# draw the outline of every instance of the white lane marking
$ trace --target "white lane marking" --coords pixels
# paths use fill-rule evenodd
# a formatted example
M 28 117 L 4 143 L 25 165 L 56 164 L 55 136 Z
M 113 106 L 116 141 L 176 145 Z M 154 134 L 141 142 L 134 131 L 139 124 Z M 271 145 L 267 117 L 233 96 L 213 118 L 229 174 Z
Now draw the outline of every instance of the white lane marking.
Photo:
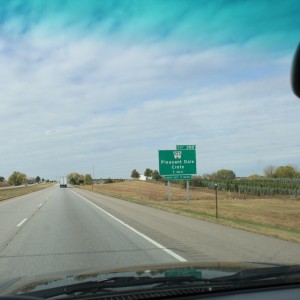
M 43 205 L 43 203 L 41 203 L 37 206 L 39 206 L 40 209 Z
M 93 203 L 84 197 L 77 193 L 71 190 L 71 192 L 72 192 L 86 201 L 93 206 L 109 216 L 126 227 L 140 236 L 157 247 L 158 248 L 164 251 L 178 260 L 178 261 L 182 262 L 186 262 L 188 261 L 179 255 L 168 249 L 159 243 L 155 241 L 149 237 L 142 233 L 137 230 L 121 220 L 117 218 L 103 209 Z
M 26 219 L 23 219 L 20 223 L 15 226 L 19 227 L 22 226 L 28 219 L 29 218 L 24 218 Z

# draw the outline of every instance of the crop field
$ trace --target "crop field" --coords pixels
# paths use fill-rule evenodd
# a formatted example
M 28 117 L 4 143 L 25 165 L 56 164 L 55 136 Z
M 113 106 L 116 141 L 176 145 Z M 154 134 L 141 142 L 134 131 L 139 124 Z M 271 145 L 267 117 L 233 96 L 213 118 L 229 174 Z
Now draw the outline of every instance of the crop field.
M 172 201 L 168 204 L 168 198 L 167 185 L 160 183 L 137 181 L 126 181 L 122 182 L 107 184 L 96 184 L 93 188 L 94 192 L 100 193 L 169 211 L 209 221 L 216 222 L 238 228 L 288 240 L 291 241 L 300 242 L 300 196 L 248 196 L 246 197 L 242 194 L 224 191 L 218 191 L 218 219 L 216 219 L 216 202 L 215 191 L 207 188 L 199 188 L 194 187 L 190 189 L 190 202 L 186 203 L 186 194 L 185 189 L 181 188 L 177 185 L 173 184 L 171 188 Z M 92 186 L 84 186 L 84 188 L 91 190 Z

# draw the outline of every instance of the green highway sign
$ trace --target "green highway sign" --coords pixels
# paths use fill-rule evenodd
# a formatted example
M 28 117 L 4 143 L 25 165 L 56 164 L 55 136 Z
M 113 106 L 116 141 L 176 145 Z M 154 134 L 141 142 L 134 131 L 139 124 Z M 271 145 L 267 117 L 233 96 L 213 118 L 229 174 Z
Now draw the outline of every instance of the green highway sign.
M 176 145 L 176 150 L 196 150 L 196 145 Z
M 190 180 L 192 179 L 192 175 L 166 175 L 164 176 L 165 180 Z
M 187 175 L 196 174 L 196 150 L 159 150 L 159 172 L 161 176 L 168 175 Z

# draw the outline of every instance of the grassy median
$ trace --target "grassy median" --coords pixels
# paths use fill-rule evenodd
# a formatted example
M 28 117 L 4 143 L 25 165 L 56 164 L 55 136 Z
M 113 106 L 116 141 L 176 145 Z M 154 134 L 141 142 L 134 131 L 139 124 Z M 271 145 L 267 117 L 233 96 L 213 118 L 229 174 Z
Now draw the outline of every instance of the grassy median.
M 0 188 L 0 201 L 3 200 L 16 197 L 19 196 L 37 191 L 47 188 L 53 185 L 53 183 L 48 183 L 46 184 L 39 184 L 27 186 L 6 188 Z
M 190 188 L 190 202 L 186 204 L 185 195 L 185 190 L 176 185 L 171 187 L 172 199 L 169 205 L 168 200 L 167 187 L 163 184 L 159 183 L 136 181 L 127 181 L 115 183 L 98 185 L 94 185 L 93 190 L 95 192 L 150 206 L 175 213 L 222 224 L 283 239 L 300 243 L 300 197 L 284 197 L 246 196 L 228 192 L 218 191 L 218 219 L 216 219 L 215 191 L 204 188 Z M 85 189 L 92 190 L 92 186 L 84 186 Z

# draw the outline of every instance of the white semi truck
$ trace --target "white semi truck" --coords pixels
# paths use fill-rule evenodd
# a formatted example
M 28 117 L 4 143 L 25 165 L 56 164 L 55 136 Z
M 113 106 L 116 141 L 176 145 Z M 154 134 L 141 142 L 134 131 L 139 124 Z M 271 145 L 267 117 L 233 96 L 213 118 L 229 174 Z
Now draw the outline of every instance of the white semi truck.
M 67 177 L 62 176 L 61 178 L 60 176 L 60 188 L 67 188 Z

